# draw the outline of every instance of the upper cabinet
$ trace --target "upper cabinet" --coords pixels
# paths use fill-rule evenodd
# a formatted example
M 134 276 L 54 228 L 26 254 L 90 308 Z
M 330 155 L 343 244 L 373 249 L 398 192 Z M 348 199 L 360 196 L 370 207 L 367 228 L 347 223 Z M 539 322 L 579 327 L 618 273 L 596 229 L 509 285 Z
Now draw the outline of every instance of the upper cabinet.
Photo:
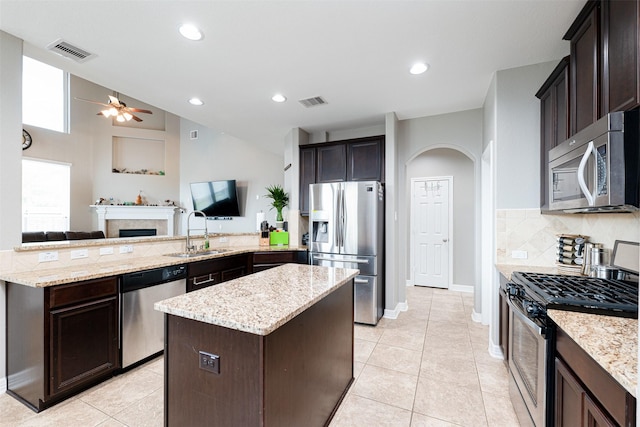
M 640 18 L 638 1 L 616 0 L 614 1 L 604 1 L 601 6 L 602 24 L 602 42 L 604 55 L 603 66 L 602 104 L 604 112 L 619 111 L 625 111 L 640 105 L 638 56 L 639 46 L 638 35 Z
M 376 136 L 326 143 L 304 145 L 300 147 L 300 190 L 299 207 L 301 215 L 307 216 L 309 212 L 309 184 L 349 181 L 384 181 L 384 145 L 385 139 L 384 135 Z
M 638 53 L 639 45 L 638 34 L 640 22 L 639 6 L 637 0 L 589 0 L 563 38 L 570 41 L 571 50 L 570 63 L 571 76 L 570 81 L 570 135 L 575 134 L 609 112 L 630 110 L 640 105 L 640 78 L 638 64 Z
M 548 171 L 549 151 L 569 137 L 569 65 L 569 58 L 567 55 L 557 66 L 535 96 L 540 99 L 541 141 L 541 206 L 544 210 L 547 206 L 548 194 Z
M 599 2 L 589 1 L 585 6 L 563 39 L 570 41 L 570 68 L 571 72 L 570 87 L 570 124 L 571 136 L 595 121 L 599 118 L 600 110 L 599 94 L 600 80 L 600 7 Z

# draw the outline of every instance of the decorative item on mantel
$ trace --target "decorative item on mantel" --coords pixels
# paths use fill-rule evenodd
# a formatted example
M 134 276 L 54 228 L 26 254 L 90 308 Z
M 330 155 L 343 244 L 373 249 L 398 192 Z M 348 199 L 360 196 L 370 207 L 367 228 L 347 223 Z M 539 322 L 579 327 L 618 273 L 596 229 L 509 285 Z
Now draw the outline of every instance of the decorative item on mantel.
M 274 185 L 269 187 L 265 187 L 268 193 L 265 197 L 272 199 L 271 206 L 276 209 L 277 213 L 276 220 L 276 228 L 281 229 L 284 224 L 284 220 L 282 214 L 282 209 L 288 205 L 289 199 L 289 195 L 285 191 L 282 186 L 278 185 Z
M 568 234 L 557 234 L 556 265 L 559 270 L 577 273 L 581 272 L 583 267 L 585 255 L 585 244 L 588 240 L 588 236 Z
M 125 167 L 126 168 L 112 168 L 112 173 L 133 174 L 151 175 L 155 175 L 164 176 L 165 172 L 161 170 L 159 171 L 151 171 L 147 169 L 133 170 L 129 170 Z

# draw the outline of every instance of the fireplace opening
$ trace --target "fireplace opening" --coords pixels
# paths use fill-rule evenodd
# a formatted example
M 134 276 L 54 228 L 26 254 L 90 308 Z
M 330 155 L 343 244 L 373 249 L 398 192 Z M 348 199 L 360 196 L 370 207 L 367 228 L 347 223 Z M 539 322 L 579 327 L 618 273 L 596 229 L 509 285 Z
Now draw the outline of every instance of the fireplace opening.
M 157 230 L 155 229 L 148 228 L 146 229 L 120 229 L 119 232 L 119 237 L 130 237 L 151 236 L 156 236 L 157 234 Z

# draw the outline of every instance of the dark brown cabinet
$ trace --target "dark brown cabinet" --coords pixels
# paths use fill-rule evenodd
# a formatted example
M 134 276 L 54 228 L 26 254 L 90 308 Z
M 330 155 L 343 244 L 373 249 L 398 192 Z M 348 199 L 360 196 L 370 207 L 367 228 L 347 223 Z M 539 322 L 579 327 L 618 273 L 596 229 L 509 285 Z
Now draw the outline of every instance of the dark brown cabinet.
M 507 302 L 506 285 L 508 281 L 506 277 L 501 274 L 500 277 L 499 304 L 499 345 L 503 355 L 505 365 L 508 367 L 508 363 L 509 355 L 508 356 L 509 347 L 508 343 L 509 337 L 509 307 Z
M 113 375 L 119 366 L 118 319 L 118 282 L 116 277 L 112 277 L 43 288 L 35 288 L 9 283 L 7 287 L 7 358 L 8 392 L 27 404 L 37 411 L 41 410 Z M 24 372 L 30 372 L 27 379 Z
M 560 427 L 572 427 L 579 426 L 583 427 L 608 426 L 635 426 L 636 399 L 629 393 L 562 330 L 558 328 L 556 340 L 557 356 L 555 360 L 555 426 Z
M 540 130 L 541 140 L 540 147 L 541 151 L 540 176 L 540 205 L 542 209 L 546 209 L 548 202 L 549 181 L 548 174 L 549 151 L 569 137 L 569 59 L 567 55 L 557 66 L 535 95 L 540 101 Z
M 266 251 L 264 252 L 257 252 L 253 253 L 253 272 L 261 271 L 284 264 L 289 263 L 308 264 L 308 258 L 307 251 Z
M 301 215 L 309 215 L 309 185 L 316 182 L 316 151 L 315 147 L 300 147 L 300 174 L 299 207 Z
M 187 266 L 187 292 L 190 292 L 208 287 L 252 273 L 251 262 L 251 257 L 247 254 L 241 254 L 239 255 L 233 255 L 190 263 Z
M 335 144 L 337 145 L 319 146 L 316 149 L 317 162 L 316 177 L 316 183 L 341 182 L 346 180 L 347 159 L 346 156 L 347 148 L 345 144 Z
M 606 53 L 603 60 L 603 73 L 602 96 L 604 112 L 619 111 L 624 111 L 634 108 L 640 104 L 639 83 L 640 78 L 638 64 L 640 12 L 639 2 L 635 0 L 610 0 L 602 2 L 601 10 L 602 18 L 602 51 Z
M 570 41 L 570 65 L 571 79 L 570 102 L 571 136 L 597 120 L 601 114 L 600 97 L 599 92 L 601 77 L 600 48 L 600 3 L 589 0 L 563 38 Z
M 300 190 L 299 207 L 301 215 L 307 216 L 309 212 L 309 185 L 315 183 L 324 183 L 350 181 L 377 181 L 384 182 L 384 145 L 385 137 L 380 135 L 349 140 L 300 146 Z

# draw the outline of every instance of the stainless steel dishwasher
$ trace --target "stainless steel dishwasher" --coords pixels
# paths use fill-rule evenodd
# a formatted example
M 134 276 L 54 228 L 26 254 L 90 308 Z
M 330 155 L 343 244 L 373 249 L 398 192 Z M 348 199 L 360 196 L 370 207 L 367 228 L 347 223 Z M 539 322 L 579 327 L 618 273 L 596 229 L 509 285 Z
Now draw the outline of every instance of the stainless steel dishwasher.
M 157 355 L 164 350 L 164 320 L 163 313 L 154 310 L 154 303 L 169 298 L 186 293 L 186 266 L 179 265 L 126 274 L 122 276 L 120 286 L 121 328 L 121 340 L 122 368 L 126 368 L 137 363 Z

